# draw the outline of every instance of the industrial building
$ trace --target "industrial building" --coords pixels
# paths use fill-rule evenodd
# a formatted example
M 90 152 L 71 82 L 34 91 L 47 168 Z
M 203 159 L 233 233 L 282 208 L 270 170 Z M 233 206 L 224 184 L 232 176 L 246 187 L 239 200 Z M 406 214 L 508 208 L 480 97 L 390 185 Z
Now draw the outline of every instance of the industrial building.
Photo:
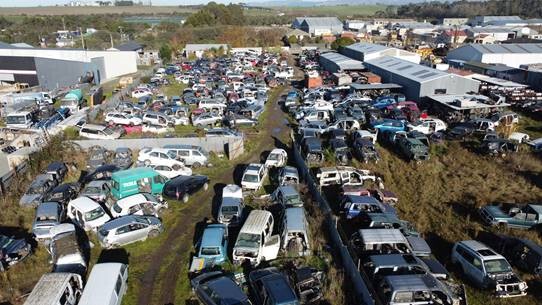
M 526 44 L 511 44 L 487 45 L 469 44 L 450 51 L 446 57 L 450 60 L 454 60 L 473 61 L 491 64 L 503 64 L 512 67 L 518 68 L 522 65 L 537 63 L 542 63 L 542 44 L 536 44 L 528 43 Z
M 340 50 L 342 54 L 356 60 L 362 61 L 366 61 L 382 57 L 383 56 L 389 56 L 405 60 L 416 64 L 420 63 L 421 58 L 419 54 L 414 53 L 399 49 L 376 44 L 368 43 L 356 43 L 345 47 Z
M 137 72 L 137 53 L 132 51 L 94 51 L 79 49 L 30 48 L 22 48 L 0 42 L 0 82 L 13 83 L 27 83 L 31 86 L 39 86 L 47 90 L 69 86 L 80 83 L 82 78 L 96 84 L 100 84 L 120 76 Z
M 511 21 L 521 21 L 522 19 L 518 16 L 476 16 L 468 21 L 471 26 L 479 26 L 489 24 L 496 22 Z
M 360 61 L 352 59 L 341 54 L 333 52 L 328 52 L 330 53 L 325 53 L 320 55 L 319 60 L 320 65 L 327 71 L 334 73 L 336 72 L 355 71 L 363 70 L 364 68 L 363 64 Z
M 468 92 L 478 92 L 480 82 L 475 80 L 470 79 L 438 70 L 425 66 L 413 63 L 402 59 L 389 56 L 385 56 L 375 59 L 369 60 L 364 62 L 365 66 L 374 73 L 381 76 L 383 82 L 400 84 L 404 88 L 403 92 L 408 99 L 418 101 L 429 95 L 442 94 L 464 94 Z
M 305 17 L 301 23 L 299 29 L 308 33 L 312 36 L 320 36 L 324 34 L 340 34 L 343 30 L 343 24 L 338 18 L 334 17 Z

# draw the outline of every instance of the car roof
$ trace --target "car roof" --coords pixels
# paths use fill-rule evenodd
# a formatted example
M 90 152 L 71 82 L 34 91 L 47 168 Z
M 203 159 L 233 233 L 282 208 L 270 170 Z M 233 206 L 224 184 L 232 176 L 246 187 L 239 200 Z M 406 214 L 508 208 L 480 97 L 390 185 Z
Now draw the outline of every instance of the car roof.
M 239 233 L 261 234 L 263 229 L 266 225 L 268 219 L 272 216 L 271 212 L 262 210 L 252 210 L 246 220 Z
M 220 297 L 220 305 L 230 305 L 241 304 L 239 303 L 248 299 L 239 286 L 238 286 L 229 278 L 223 276 L 207 282 L 208 287 L 209 287 L 214 291 L 218 292 L 218 296 Z
M 504 257 L 496 252 L 492 249 L 484 244 L 478 241 L 474 240 L 467 240 L 463 241 L 458 242 L 476 253 L 485 260 L 498 259 L 504 259 Z
M 108 127 L 104 125 L 94 124 L 85 124 L 81 127 L 83 128 L 87 128 L 99 130 L 103 130 L 107 128 Z
M 82 196 L 70 201 L 69 205 L 70 205 L 83 212 L 87 212 L 95 209 L 100 206 L 98 203 L 91 199 L 87 197 Z
M 298 171 L 296 167 L 290 166 L 285 166 L 284 168 L 283 166 L 283 171 L 285 174 L 289 174 L 290 175 L 295 174 L 295 176 L 298 176 Z
M 377 199 L 375 197 L 369 196 L 348 195 L 345 195 L 346 198 L 353 203 L 372 204 L 381 204 L 381 202 Z
M 379 255 L 370 255 L 369 259 L 375 267 L 386 266 L 394 266 L 417 265 L 418 263 L 414 255 L 410 254 L 383 254 Z
M 542 216 L 542 205 L 529 204 L 528 206 L 532 209 L 538 214 L 541 216 Z
M 411 291 L 432 290 L 439 286 L 438 285 L 436 279 L 429 275 L 418 274 L 414 275 L 393 275 L 385 276 L 384 279 L 390 287 L 392 291 Z
M 359 232 L 365 244 L 371 244 L 394 243 L 403 243 L 408 244 L 408 240 L 406 238 L 399 229 L 360 229 Z
M 44 202 L 40 204 L 39 204 L 36 211 L 36 217 L 37 215 L 44 216 L 57 216 L 60 205 L 56 202 Z
M 142 202 L 147 201 L 146 197 L 143 194 L 139 193 L 137 194 L 131 195 L 127 197 L 120 199 L 116 202 L 117 205 L 121 207 L 129 207 L 138 204 Z
M 127 216 L 122 216 L 118 218 L 113 219 L 106 223 L 102 226 L 103 229 L 108 230 L 114 229 L 122 226 L 136 222 L 140 222 L 138 221 L 138 217 L 139 219 L 142 217 L 144 218 L 148 216 L 143 216 L 125 215 Z
M 262 279 L 262 283 L 268 293 L 269 297 L 270 297 L 274 300 L 276 304 L 288 303 L 289 304 L 293 301 L 297 301 L 297 298 L 293 291 L 284 275 L 275 273 L 269 275 Z
M 238 198 L 243 199 L 242 188 L 235 184 L 229 184 L 225 186 L 222 191 L 222 197 L 225 198 Z
M 205 229 L 202 236 L 201 243 L 201 247 L 213 247 L 220 246 L 222 242 L 222 240 L 226 231 L 226 225 L 215 224 L 213 225 L 208 225 Z
M 87 304 L 108 304 L 110 300 L 110 297 L 116 284 L 118 276 L 125 265 L 121 263 L 100 263 L 94 265 L 85 285 L 84 291 L 78 304 L 84 305 Z
M 287 228 L 285 228 L 289 231 L 303 231 L 303 233 L 306 229 L 305 224 L 306 226 L 306 220 L 304 212 L 304 209 L 300 207 L 293 207 L 291 208 L 287 208 L 285 211 L 285 218 L 287 221 Z
M 142 175 L 154 176 L 159 175 L 154 169 L 146 167 L 138 167 L 136 168 L 131 168 L 126 170 L 118 171 L 114 172 L 112 175 L 112 180 L 120 179 L 137 178 L 141 176 Z
M 299 192 L 291 185 L 285 185 L 283 186 L 279 186 L 278 188 L 283 194 L 287 196 L 292 195 L 299 195 Z

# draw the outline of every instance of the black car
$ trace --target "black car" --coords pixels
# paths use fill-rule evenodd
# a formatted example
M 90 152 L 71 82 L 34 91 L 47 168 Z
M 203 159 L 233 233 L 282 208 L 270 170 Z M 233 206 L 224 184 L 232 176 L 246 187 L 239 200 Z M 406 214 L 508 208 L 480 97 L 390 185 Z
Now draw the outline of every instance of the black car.
M 132 153 L 131 149 L 124 147 L 120 147 L 115 150 L 115 154 L 112 163 L 120 169 L 127 169 L 131 167 L 133 163 L 132 154 Z
M 305 157 L 308 162 L 312 164 L 316 163 L 316 164 L 320 163 L 324 161 L 324 156 L 323 152 L 322 143 L 320 139 L 316 138 L 307 138 L 303 140 L 303 150 L 305 154 Z
M 56 180 L 60 182 L 64 179 L 68 171 L 68 169 L 65 163 L 60 161 L 54 161 L 48 165 L 45 171 L 48 174 L 52 174 Z
M 497 250 L 505 256 L 509 262 L 513 265 L 526 272 L 536 275 L 542 275 L 542 246 L 541 246 L 530 240 L 511 237 L 503 237 Z
M 330 141 L 330 145 L 332 149 L 336 159 L 341 165 L 347 165 L 349 161 L 353 158 L 352 157 L 350 150 L 346 143 L 343 139 L 331 139 Z
M 209 180 L 207 176 L 199 175 L 195 175 L 193 176 L 179 176 L 172 179 L 167 182 L 166 183 L 163 190 L 163 194 L 165 197 L 172 198 L 178 200 L 182 199 L 182 201 L 186 203 L 189 199 L 189 196 L 197 191 L 202 188 L 207 191 L 209 184 Z
M 462 124 L 464 125 L 460 125 L 456 126 L 449 130 L 449 131 L 446 135 L 447 139 L 450 140 L 464 140 L 468 137 L 472 135 L 474 132 L 474 128 L 472 125 L 468 124 Z
M 354 141 L 353 146 L 354 153 L 358 159 L 366 163 L 373 161 L 378 162 L 380 157 L 376 148 L 374 144 L 371 139 L 363 138 L 358 138 Z
M 9 237 L 4 235 L 0 235 L 0 271 L 4 271 L 9 267 L 21 261 L 28 256 L 31 252 L 31 245 L 24 240 L 26 239 L 16 239 L 13 237 Z
M 79 184 L 75 183 L 66 183 L 57 186 L 44 196 L 43 202 L 56 202 L 60 204 L 65 206 L 68 202 L 77 197 L 79 192 L 80 188 Z
M 239 286 L 230 278 L 220 271 L 216 271 L 214 272 L 204 273 L 191 280 L 192 287 L 199 300 L 206 305 L 219 305 L 226 304 L 247 305 L 251 304 L 247 296 Z
M 483 154 L 487 154 L 491 156 L 495 156 L 500 155 L 504 156 L 508 153 L 518 151 L 518 145 L 510 140 L 502 139 L 492 139 L 490 140 L 486 140 L 481 143 L 480 149 Z
M 91 181 L 98 180 L 111 180 L 111 177 L 113 173 L 120 170 L 120 168 L 115 165 L 110 164 L 106 164 L 98 167 L 93 172 L 89 173 L 83 177 L 81 182 L 85 184 Z
M 93 146 L 88 149 L 89 158 L 87 164 L 87 168 L 90 170 L 94 170 L 101 166 L 105 165 L 107 162 L 110 153 L 104 148 L 100 146 Z

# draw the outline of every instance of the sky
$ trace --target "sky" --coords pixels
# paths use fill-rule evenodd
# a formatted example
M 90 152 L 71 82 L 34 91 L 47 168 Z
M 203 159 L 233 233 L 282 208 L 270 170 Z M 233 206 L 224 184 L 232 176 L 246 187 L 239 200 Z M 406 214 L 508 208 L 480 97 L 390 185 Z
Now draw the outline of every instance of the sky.
M 0 0 L 0 6 L 7 7 L 15 7 L 22 6 L 20 7 L 29 6 L 47 6 L 62 5 L 66 4 L 71 0 Z M 153 5 L 182 5 L 206 3 L 212 0 L 152 0 Z M 238 1 L 225 1 L 215 0 L 215 2 L 222 2 L 226 3 L 233 2 L 240 2 Z M 148 2 L 148 0 L 143 0 L 144 4 Z M 78 0 L 84 2 L 91 0 Z M 138 2 L 139 0 L 134 1 Z

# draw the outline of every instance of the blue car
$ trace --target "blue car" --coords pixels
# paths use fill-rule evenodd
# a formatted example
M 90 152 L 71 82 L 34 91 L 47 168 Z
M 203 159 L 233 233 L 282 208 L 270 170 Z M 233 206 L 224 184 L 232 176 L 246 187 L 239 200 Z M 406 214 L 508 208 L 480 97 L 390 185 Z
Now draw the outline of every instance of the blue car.
M 389 119 L 385 119 L 383 120 L 379 120 L 372 123 L 372 128 L 376 129 L 380 132 L 390 131 L 391 132 L 406 131 L 407 127 L 407 125 L 404 121 Z
M 394 208 L 386 204 L 382 203 L 374 197 L 370 196 L 345 195 L 341 201 L 340 205 L 346 215 L 347 219 L 351 219 L 356 217 L 362 213 L 372 213 L 397 214 Z
M 289 283 L 285 275 L 280 272 L 276 267 L 269 267 L 268 268 L 255 270 L 249 273 L 249 284 L 255 301 L 255 305 L 301 305 L 295 293 Z
M 227 261 L 227 252 L 228 234 L 227 225 L 223 224 L 211 224 L 206 227 L 204 231 L 201 239 L 199 243 L 199 248 L 197 258 L 204 259 L 205 262 L 205 266 L 219 265 Z
M 393 97 L 389 96 L 381 96 L 376 99 L 372 105 L 375 108 L 380 109 L 384 109 L 391 105 L 393 105 L 397 103 L 397 102 Z

